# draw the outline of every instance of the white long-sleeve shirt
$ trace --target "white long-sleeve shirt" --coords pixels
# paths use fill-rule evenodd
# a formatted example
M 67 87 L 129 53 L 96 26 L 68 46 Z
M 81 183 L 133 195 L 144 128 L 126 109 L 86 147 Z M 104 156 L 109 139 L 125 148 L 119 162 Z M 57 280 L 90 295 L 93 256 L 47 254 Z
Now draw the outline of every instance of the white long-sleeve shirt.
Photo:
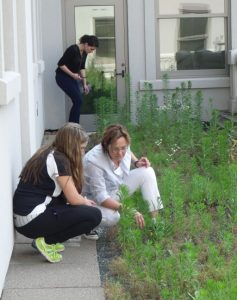
M 101 143 L 92 149 L 88 152 L 86 154 L 83 161 L 84 166 L 85 184 L 83 190 L 83 194 L 89 198 L 95 200 L 100 206 L 103 201 L 109 198 L 116 199 L 118 200 L 119 198 L 118 194 L 119 186 L 124 183 L 124 180 L 129 174 L 131 163 L 131 152 L 129 146 L 126 152 L 124 157 L 120 163 L 119 167 L 116 166 L 110 158 L 109 155 L 103 152 L 103 149 Z

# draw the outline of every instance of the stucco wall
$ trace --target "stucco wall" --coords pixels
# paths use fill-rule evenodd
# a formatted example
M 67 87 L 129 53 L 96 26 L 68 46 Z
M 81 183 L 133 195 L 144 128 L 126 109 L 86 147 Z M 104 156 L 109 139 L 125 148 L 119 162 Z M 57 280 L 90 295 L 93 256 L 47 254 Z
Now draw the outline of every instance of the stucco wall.
M 0 234 L 1 238 L 0 257 L 0 296 L 2 290 L 10 259 L 14 242 L 13 218 L 12 211 L 12 196 L 18 180 L 18 176 L 21 168 L 21 144 L 20 131 L 19 108 L 19 98 L 15 98 L 7 106 L 0 106 L 0 135 L 1 139 L 0 156 L 0 188 L 1 192 L 0 203 Z
M 1 192 L 0 203 L 0 235 L 1 239 L 0 254 L 0 295 L 1 295 L 14 243 L 14 235 L 12 201 L 14 192 L 17 185 L 19 175 L 23 165 L 38 148 L 41 144 L 44 130 L 43 99 L 43 89 L 42 82 L 44 67 L 44 63 L 40 55 L 40 36 L 38 30 L 40 26 L 39 20 L 40 16 L 38 6 L 41 0 L 34 0 L 30 1 L 26 0 L 19 1 L 15 0 L 0 0 L 0 136 L 1 140 L 0 153 L 0 188 Z M 38 12 L 35 15 L 31 12 Z
M 45 129 L 55 129 L 60 127 L 64 124 L 65 120 L 65 96 L 61 89 L 57 85 L 55 81 L 55 70 L 57 66 L 57 62 L 62 55 L 64 50 L 63 44 L 62 17 L 62 10 L 61 1 L 57 0 L 51 0 L 49 1 L 43 1 L 42 4 L 43 17 L 42 22 L 42 30 L 43 52 L 43 56 L 45 64 L 44 81 L 44 98 L 45 120 Z

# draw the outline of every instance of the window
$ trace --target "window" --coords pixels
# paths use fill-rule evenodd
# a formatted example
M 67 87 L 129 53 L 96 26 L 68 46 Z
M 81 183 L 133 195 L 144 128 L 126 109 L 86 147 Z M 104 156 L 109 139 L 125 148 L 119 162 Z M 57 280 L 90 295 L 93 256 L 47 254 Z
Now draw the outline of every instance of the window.
M 171 76 L 182 76 L 186 73 L 191 76 L 197 76 L 224 75 L 227 71 L 226 57 L 227 41 L 227 29 L 228 19 L 227 8 L 228 0 L 208 0 L 204 1 L 186 0 L 175 0 L 171 1 L 163 0 L 157 0 L 157 29 L 159 38 L 158 42 L 159 50 L 159 71 L 167 73 L 172 72 Z
M 97 57 L 115 58 L 115 31 L 114 18 L 96 18 L 95 21 L 95 35 L 98 37 L 99 41 L 99 46 L 96 52 Z

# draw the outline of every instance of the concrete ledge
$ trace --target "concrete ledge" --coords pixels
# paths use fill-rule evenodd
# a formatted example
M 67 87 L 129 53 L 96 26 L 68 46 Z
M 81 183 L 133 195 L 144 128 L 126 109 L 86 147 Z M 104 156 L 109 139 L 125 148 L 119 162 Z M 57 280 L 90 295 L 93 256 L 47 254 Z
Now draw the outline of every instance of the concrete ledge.
M 104 300 L 104 295 L 103 288 L 99 287 L 92 288 L 58 288 L 36 289 L 20 289 L 8 290 L 4 290 L 3 297 L 2 299 L 15 300 L 33 300 L 31 299 L 38 300 L 46 299 L 69 300 Z
M 9 102 L 18 96 L 21 90 L 21 82 L 20 80 L 21 78 L 19 73 L 9 71 L 4 73 L 4 78 L 0 78 L 0 105 L 8 105 Z
M 192 78 L 172 79 L 168 79 L 167 82 L 168 89 L 173 90 L 171 89 L 176 89 L 177 86 L 180 86 L 181 83 L 190 81 L 192 84 L 192 89 L 196 88 L 199 89 L 203 89 L 224 88 L 229 88 L 230 86 L 230 78 L 228 77 L 218 77 L 210 78 L 212 77 L 208 78 Z M 139 85 L 139 89 L 141 90 L 145 90 L 145 84 L 147 83 L 152 84 L 152 90 L 163 90 L 165 89 L 163 80 L 140 80 Z

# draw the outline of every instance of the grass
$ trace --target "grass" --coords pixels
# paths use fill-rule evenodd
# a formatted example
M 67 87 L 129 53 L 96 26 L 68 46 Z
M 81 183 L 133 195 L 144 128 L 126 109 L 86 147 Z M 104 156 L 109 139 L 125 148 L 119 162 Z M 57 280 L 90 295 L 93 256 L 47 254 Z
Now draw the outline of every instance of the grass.
M 123 201 L 127 207 L 135 207 L 144 214 L 146 222 L 145 230 L 140 230 L 135 226 L 133 218 L 128 209 L 122 214 L 116 242 L 121 249 L 121 257 L 111 263 L 111 273 L 113 277 L 106 286 L 107 299 L 123 299 L 202 300 L 231 300 L 237 299 L 237 187 L 236 141 L 232 137 L 231 133 L 235 132 L 235 126 L 230 122 L 226 122 L 223 127 L 219 127 L 218 112 L 213 110 L 212 118 L 208 124 L 201 122 L 202 96 L 201 91 L 192 97 L 190 83 L 184 83 L 172 93 L 166 92 L 163 107 L 157 107 L 157 100 L 152 91 L 152 87 L 148 84 L 145 92 L 136 96 L 140 106 L 137 112 L 137 124 L 126 123 L 132 138 L 132 148 L 137 156 L 145 155 L 149 158 L 156 173 L 159 187 L 164 206 L 157 219 L 157 228 L 152 227 L 146 205 L 143 201 L 139 190 L 131 198 L 123 190 Z M 111 121 L 103 121 L 107 125 Z M 101 114 L 100 120 L 104 120 Z

